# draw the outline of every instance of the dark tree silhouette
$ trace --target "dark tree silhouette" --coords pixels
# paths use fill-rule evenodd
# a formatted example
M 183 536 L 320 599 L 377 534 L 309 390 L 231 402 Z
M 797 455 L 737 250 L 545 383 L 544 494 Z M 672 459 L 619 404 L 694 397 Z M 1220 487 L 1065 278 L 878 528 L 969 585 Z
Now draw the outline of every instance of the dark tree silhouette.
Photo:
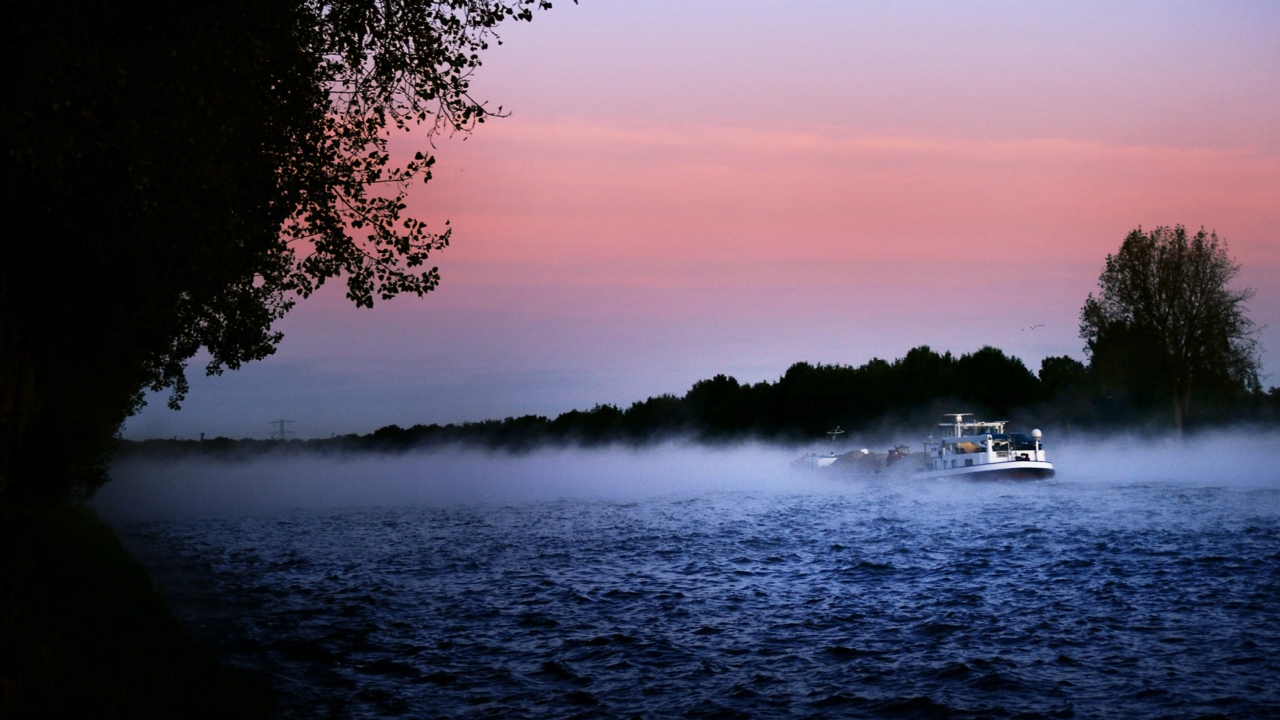
M 429 145 L 413 156 L 394 157 L 388 145 L 392 132 L 423 126 L 430 133 L 467 131 L 494 113 L 469 95 L 469 80 L 499 21 L 529 18 L 546 0 L 231 0 L 160 3 L 51 0 L 5 4 L 7 99 L 0 109 L 4 212 L 9 240 L 0 270 L 0 506 L 97 486 L 114 435 L 147 390 L 171 389 L 175 405 L 186 391 L 185 366 L 202 348 L 207 352 L 206 372 L 216 373 L 271 354 L 281 337 L 271 324 L 326 281 L 345 275 L 348 298 L 362 307 L 403 292 L 421 295 L 435 288 L 440 275 L 426 260 L 449 243 L 448 227 L 432 229 L 404 212 L 409 184 L 431 177 Z
M 1074 392 L 1078 393 L 1086 391 L 1088 387 L 1088 369 L 1083 363 L 1068 356 L 1050 356 L 1042 360 L 1039 375 L 1044 395 L 1047 399 L 1054 399 L 1066 394 Z
M 1108 255 L 1099 282 L 1099 296 L 1090 295 L 1081 311 L 1081 337 L 1085 339 L 1092 369 L 1104 385 L 1114 387 L 1141 401 L 1160 396 L 1172 401 L 1174 425 L 1181 433 L 1188 418 L 1193 394 L 1204 396 L 1259 393 L 1259 364 L 1254 325 L 1247 316 L 1246 304 L 1254 290 L 1229 287 L 1240 271 L 1215 233 L 1202 230 L 1190 236 L 1184 227 L 1158 227 L 1146 234 L 1140 227 L 1129 234 L 1116 254 Z
M 954 374 L 958 387 L 954 395 L 974 402 L 999 416 L 1004 417 L 1017 406 L 1039 398 L 1042 393 L 1041 382 L 1025 365 L 1019 358 L 1009 356 L 997 348 L 986 346 L 971 354 L 963 355 L 956 363 Z

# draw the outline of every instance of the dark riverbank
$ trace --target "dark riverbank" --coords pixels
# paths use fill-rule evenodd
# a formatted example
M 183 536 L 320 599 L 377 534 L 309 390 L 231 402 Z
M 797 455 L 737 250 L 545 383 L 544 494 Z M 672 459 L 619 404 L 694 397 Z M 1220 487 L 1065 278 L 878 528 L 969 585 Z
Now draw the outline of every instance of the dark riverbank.
M 141 566 L 126 553 L 111 530 L 84 507 L 58 506 L 44 511 L 19 529 L 7 528 L 0 554 L 0 667 L 3 678 L 3 715 L 8 718 L 269 718 L 272 703 L 269 691 L 238 671 L 225 667 L 198 645 L 176 621 Z
M 1046 357 L 1036 375 L 1019 359 L 990 346 L 960 357 L 921 346 L 892 362 L 874 359 L 860 366 L 793 364 L 778 381 L 745 384 L 723 374 L 697 382 L 682 396 L 658 395 L 625 407 L 603 404 L 550 417 L 534 415 L 452 424 L 387 425 L 367 434 L 348 434 L 320 439 L 159 439 L 122 443 L 120 453 L 159 456 L 198 454 L 230 456 L 284 451 L 389 452 L 453 445 L 519 452 L 544 447 L 641 446 L 687 440 L 713 445 L 749 441 L 793 446 L 819 440 L 837 425 L 869 442 L 899 441 L 904 427 L 912 438 L 938 422 L 942 413 L 969 412 L 990 419 L 1004 419 L 1023 431 L 1036 426 L 1061 438 L 1079 430 L 1113 434 L 1120 431 L 1157 435 L 1175 431 L 1167 397 L 1154 393 L 1131 393 L 1108 384 L 1084 364 L 1067 357 Z M 1244 426 L 1280 426 L 1280 388 L 1267 391 L 1204 391 L 1191 405 L 1182 427 L 1188 432 Z

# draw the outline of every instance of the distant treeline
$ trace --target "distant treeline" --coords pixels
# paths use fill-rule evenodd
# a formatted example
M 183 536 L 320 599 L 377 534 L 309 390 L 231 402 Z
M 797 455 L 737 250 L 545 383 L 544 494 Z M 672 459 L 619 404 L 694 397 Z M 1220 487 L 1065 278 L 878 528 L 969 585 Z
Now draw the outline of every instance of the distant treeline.
M 567 412 L 553 418 L 536 415 L 445 425 L 386 426 L 366 435 L 354 434 L 314 440 L 153 440 L 123 443 L 124 453 L 255 452 L 271 449 L 322 450 L 396 450 L 443 444 L 461 444 L 516 450 L 545 445 L 645 444 L 679 437 L 712 443 L 750 439 L 788 443 L 809 442 L 838 426 L 850 432 L 885 434 L 910 428 L 924 432 L 945 412 L 972 412 L 990 419 L 1007 419 L 1019 425 L 1059 429 L 1137 425 L 1158 429 L 1168 415 L 1157 397 L 1123 392 L 1098 381 L 1090 367 L 1067 356 L 1045 358 L 1037 375 L 1019 359 L 991 346 L 959 357 L 920 346 L 893 362 L 876 358 L 860 366 L 794 363 L 778 381 L 745 384 L 723 374 L 695 383 L 683 397 L 667 394 L 636 402 L 626 408 L 606 404 Z M 1280 419 L 1280 388 L 1269 391 L 1205 397 L 1196 408 L 1200 425 L 1234 422 L 1273 423 Z

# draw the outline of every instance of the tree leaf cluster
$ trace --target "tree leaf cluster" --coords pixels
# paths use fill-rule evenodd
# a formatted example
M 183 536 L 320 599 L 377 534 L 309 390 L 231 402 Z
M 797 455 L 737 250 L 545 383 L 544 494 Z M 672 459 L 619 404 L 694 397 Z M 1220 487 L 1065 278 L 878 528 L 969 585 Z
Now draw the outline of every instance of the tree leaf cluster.
M 11 86 L 0 109 L 4 213 L 9 237 L 0 271 L 0 505 L 18 496 L 58 495 L 74 487 L 90 489 L 105 478 L 103 464 L 122 421 L 140 406 L 144 391 L 170 389 L 174 407 L 186 393 L 185 365 L 202 351 L 206 373 L 218 373 L 270 355 L 281 339 L 274 322 L 331 278 L 345 278 L 347 296 L 360 307 L 403 293 L 421 295 L 437 287 L 440 272 L 427 261 L 451 241 L 448 225 L 432 228 L 407 212 L 409 185 L 431 178 L 431 137 L 440 132 L 464 132 L 498 113 L 470 96 L 470 79 L 499 22 L 530 19 L 545 0 L 195 0 L 179 3 L 52 1 L 8 4 L 0 11 L 9 33 L 3 50 Z M 412 156 L 392 151 L 391 135 L 418 127 L 420 148 Z
M 1003 416 L 1016 407 L 1041 400 L 1040 382 L 1022 361 L 990 346 L 958 357 L 948 352 L 939 354 L 927 346 L 919 346 L 893 362 L 876 358 L 860 366 L 796 363 L 775 383 L 739 384 L 735 378 L 720 375 L 694 384 L 683 400 L 691 422 L 702 436 L 758 435 L 763 436 L 819 436 L 837 425 L 854 430 L 867 428 L 891 415 L 904 417 L 945 401 L 962 405 L 969 411 L 987 412 Z
M 1107 256 L 1099 281 L 1099 294 L 1089 296 L 1081 311 L 1081 332 L 1096 380 L 1108 395 L 1120 394 L 1141 406 L 1171 401 L 1175 426 L 1181 430 L 1190 417 L 1192 396 L 1207 404 L 1228 404 L 1261 392 L 1256 328 L 1247 315 L 1247 301 L 1255 295 L 1252 289 L 1231 287 L 1241 268 L 1228 255 L 1226 243 L 1203 229 L 1193 235 L 1182 226 L 1131 231 L 1117 253 Z

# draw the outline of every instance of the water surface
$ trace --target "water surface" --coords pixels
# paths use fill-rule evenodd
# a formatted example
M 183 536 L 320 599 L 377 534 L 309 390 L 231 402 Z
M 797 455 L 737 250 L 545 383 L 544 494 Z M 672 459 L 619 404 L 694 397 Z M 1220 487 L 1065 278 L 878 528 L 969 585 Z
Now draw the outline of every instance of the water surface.
M 576 478 L 542 493 L 388 501 L 385 492 L 364 506 L 308 505 L 117 519 L 127 542 L 149 567 L 183 621 L 231 662 L 261 673 L 280 689 L 284 714 L 300 717 L 786 717 L 1274 717 L 1280 711 L 1280 486 L 1272 478 L 1112 477 L 1099 480 L 1077 474 L 1041 482 L 919 482 L 790 477 L 760 460 L 724 453 L 725 481 L 701 484 L 672 474 L 682 466 L 710 475 L 714 466 L 640 455 L 561 458 L 551 465 Z M 514 458 L 503 472 L 556 476 L 542 460 Z M 625 493 L 583 491 L 618 474 L 628 475 Z M 649 492 L 636 489 L 647 469 L 657 474 Z M 359 463 L 345 465 L 351 483 L 362 481 Z

